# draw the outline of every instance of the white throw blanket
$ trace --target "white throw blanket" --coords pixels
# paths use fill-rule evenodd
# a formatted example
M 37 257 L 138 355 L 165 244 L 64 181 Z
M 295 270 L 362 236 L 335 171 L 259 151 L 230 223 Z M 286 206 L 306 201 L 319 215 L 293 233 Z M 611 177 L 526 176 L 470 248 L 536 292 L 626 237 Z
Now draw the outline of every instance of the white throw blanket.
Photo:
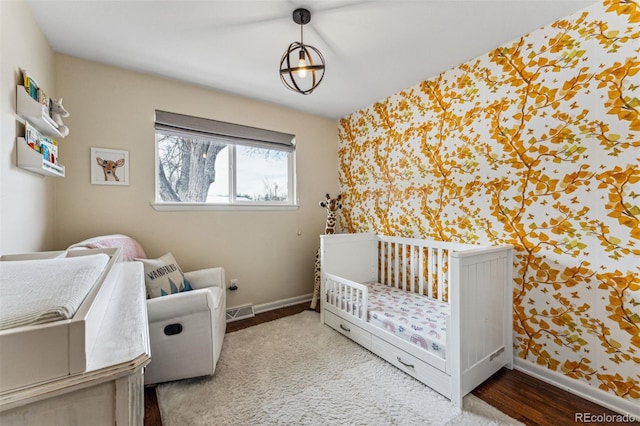
M 67 258 L 9 261 L 0 262 L 0 330 L 27 325 L 32 325 L 72 318 L 76 311 L 96 282 L 109 260 L 109 256 L 105 253 Z

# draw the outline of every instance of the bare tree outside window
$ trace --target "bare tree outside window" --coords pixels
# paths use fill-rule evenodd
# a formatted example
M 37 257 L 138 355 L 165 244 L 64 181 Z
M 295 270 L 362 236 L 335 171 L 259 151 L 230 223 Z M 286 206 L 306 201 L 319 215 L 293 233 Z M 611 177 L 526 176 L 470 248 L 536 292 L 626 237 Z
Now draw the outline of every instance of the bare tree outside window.
M 292 178 L 291 156 L 293 152 L 225 142 L 213 139 L 184 136 L 156 132 L 158 163 L 157 173 L 158 201 L 162 202 L 211 203 L 236 203 L 240 204 L 249 202 L 268 203 L 284 203 L 291 202 L 290 187 L 289 183 Z
M 279 186 L 278 182 L 274 182 L 267 178 L 263 179 L 264 191 L 261 196 L 260 200 L 265 201 L 287 201 L 287 188 L 283 188 Z
M 171 202 L 206 202 L 209 188 L 216 178 L 215 164 L 217 156 L 223 149 L 227 148 L 227 144 L 214 142 L 206 140 L 169 135 L 157 134 L 158 152 L 158 189 L 161 200 Z

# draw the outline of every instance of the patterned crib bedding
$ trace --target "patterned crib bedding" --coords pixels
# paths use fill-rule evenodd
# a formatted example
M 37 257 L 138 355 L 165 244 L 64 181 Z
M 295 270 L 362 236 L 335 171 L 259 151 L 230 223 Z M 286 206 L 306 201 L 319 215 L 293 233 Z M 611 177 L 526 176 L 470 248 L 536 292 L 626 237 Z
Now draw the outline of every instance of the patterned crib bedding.
M 377 283 L 366 283 L 369 289 L 368 306 L 368 320 L 371 324 L 379 327 L 444 359 L 446 358 L 446 319 L 450 312 L 449 304 L 437 301 L 415 294 Z

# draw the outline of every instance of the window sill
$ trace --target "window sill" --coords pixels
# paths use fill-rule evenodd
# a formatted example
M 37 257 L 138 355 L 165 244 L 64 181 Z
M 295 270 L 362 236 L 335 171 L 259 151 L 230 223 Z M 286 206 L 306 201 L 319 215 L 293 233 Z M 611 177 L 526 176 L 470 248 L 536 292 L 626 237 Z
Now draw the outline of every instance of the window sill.
M 180 211 L 281 211 L 296 210 L 300 207 L 297 205 L 278 205 L 238 203 L 236 204 L 222 204 L 200 203 L 159 203 L 154 202 L 150 203 L 154 210 L 159 211 L 167 211 L 171 212 Z

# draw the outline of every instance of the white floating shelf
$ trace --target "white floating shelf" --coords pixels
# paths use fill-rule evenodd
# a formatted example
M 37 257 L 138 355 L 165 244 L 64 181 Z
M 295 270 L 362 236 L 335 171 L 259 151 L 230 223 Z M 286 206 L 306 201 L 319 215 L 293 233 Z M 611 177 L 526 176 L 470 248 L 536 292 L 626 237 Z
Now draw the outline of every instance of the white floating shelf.
M 45 136 L 49 136 L 57 138 L 62 138 L 64 137 L 59 131 L 55 123 L 44 109 L 44 106 L 30 96 L 26 91 L 24 86 L 19 85 L 16 87 L 17 97 L 17 114 L 36 128 L 39 132 Z
M 36 151 L 29 146 L 24 138 L 18 136 L 17 141 L 17 166 L 26 170 L 46 176 L 61 177 L 65 177 L 65 166 L 52 163 L 44 159 L 42 154 Z

